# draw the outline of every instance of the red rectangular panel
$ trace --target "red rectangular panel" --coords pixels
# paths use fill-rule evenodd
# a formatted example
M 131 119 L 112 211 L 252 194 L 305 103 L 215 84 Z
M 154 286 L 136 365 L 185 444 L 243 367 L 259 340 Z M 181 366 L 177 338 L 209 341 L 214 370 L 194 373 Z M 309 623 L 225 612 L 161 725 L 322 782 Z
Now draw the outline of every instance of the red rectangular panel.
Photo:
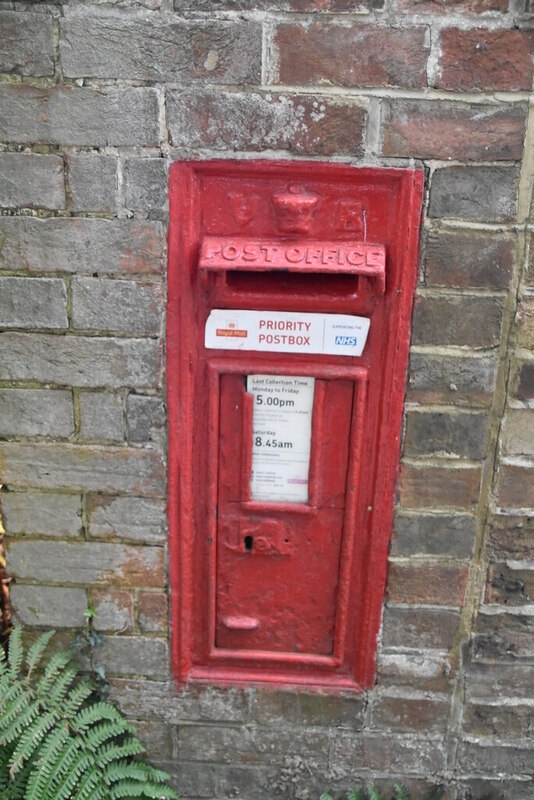
M 418 231 L 422 194 L 422 174 L 413 170 L 375 170 L 314 163 L 213 161 L 173 164 L 170 179 L 169 290 L 167 340 L 167 371 L 170 436 L 169 497 L 174 671 L 178 682 L 246 682 L 357 690 L 372 685 L 392 515 L 413 294 L 416 282 Z M 230 331 L 233 309 L 353 315 L 370 319 L 369 335 L 361 356 L 205 349 L 204 330 L 210 311 L 227 309 Z M 274 385 L 290 386 L 290 377 L 306 388 L 259 395 L 249 376 L 266 377 Z M 323 317 L 337 348 L 351 342 L 351 336 L 334 327 L 334 317 Z M 313 402 L 301 400 L 313 388 Z

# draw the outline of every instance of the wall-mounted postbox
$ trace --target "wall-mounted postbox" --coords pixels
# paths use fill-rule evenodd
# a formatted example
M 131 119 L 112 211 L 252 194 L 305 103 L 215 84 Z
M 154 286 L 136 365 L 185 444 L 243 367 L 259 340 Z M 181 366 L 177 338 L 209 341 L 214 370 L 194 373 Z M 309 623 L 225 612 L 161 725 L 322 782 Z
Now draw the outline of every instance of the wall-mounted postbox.
M 174 670 L 179 682 L 265 683 L 337 689 L 360 689 L 372 684 L 390 535 L 413 294 L 416 282 L 418 233 L 422 194 L 422 173 L 412 170 L 378 170 L 317 163 L 212 161 L 177 163 L 171 166 L 167 369 L 170 440 L 169 495 Z

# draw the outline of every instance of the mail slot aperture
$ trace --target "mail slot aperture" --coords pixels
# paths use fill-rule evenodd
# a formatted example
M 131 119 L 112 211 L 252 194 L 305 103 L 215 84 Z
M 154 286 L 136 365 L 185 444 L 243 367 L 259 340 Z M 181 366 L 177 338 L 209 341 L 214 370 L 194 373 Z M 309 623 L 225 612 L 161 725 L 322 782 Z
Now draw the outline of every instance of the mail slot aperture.
M 170 436 L 169 499 L 174 673 L 178 683 L 271 684 L 332 690 L 360 690 L 372 684 L 391 527 L 413 294 L 417 276 L 418 232 L 423 176 L 415 170 L 374 170 L 311 162 L 213 162 L 174 163 L 170 179 L 169 288 L 167 342 L 167 377 Z

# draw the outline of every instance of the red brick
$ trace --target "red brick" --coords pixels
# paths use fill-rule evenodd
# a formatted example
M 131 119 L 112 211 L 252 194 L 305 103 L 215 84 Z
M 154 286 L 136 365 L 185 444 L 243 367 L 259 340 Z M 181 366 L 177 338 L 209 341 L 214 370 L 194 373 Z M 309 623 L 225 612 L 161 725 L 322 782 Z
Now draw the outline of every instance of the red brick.
M 484 13 L 488 11 L 497 11 L 506 12 L 508 9 L 508 0 L 398 0 L 399 11 L 422 14 L 441 15 L 452 13 L 473 14 Z
M 514 560 L 529 559 L 534 560 L 534 517 L 524 516 L 495 515 L 491 520 L 488 547 L 489 556 L 497 560 L 510 559 Z
M 481 473 L 481 469 L 472 467 L 462 468 L 451 468 L 443 466 L 404 464 L 401 466 L 400 487 L 401 504 L 405 507 L 424 508 L 436 507 L 441 508 L 468 508 L 476 504 L 478 497 Z
M 420 27 L 403 30 L 355 24 L 349 27 L 315 23 L 306 27 L 293 24 L 279 24 L 275 37 L 275 45 L 278 51 L 278 71 L 277 82 L 293 85 L 316 85 L 327 84 L 358 87 L 395 87 L 418 88 L 426 86 L 426 62 L 429 48 L 425 45 L 426 28 Z
M 484 29 L 464 30 L 452 28 L 442 31 L 440 67 L 440 75 L 436 83 L 439 88 L 454 90 L 499 90 L 510 91 L 531 89 L 533 74 L 532 54 L 534 47 L 534 31 L 503 30 L 489 31 Z
M 496 234 L 474 231 L 464 231 L 456 232 L 437 230 L 430 233 L 427 244 L 425 276 L 427 285 L 463 288 L 475 288 L 506 289 L 511 279 L 514 265 L 516 244 L 513 236 L 502 234 Z
M 464 600 L 467 583 L 468 569 L 467 565 L 419 564 L 407 564 L 391 563 L 389 567 L 388 580 L 388 597 L 390 602 L 399 603 L 417 603 L 450 606 L 461 606 Z
M 457 103 L 400 100 L 384 103 L 383 120 L 384 135 L 382 153 L 387 156 L 466 160 L 521 160 L 527 109 L 526 105 L 483 106 Z
M 348 104 L 316 95 L 310 96 L 273 93 L 266 95 L 252 92 L 240 93 L 195 88 L 167 92 L 167 119 L 171 143 L 177 147 L 208 147 L 218 150 L 241 150 L 282 149 L 309 155 L 323 155 L 342 154 L 361 155 L 363 151 L 362 141 L 367 111 L 354 103 Z
M 143 631 L 166 631 L 168 619 L 168 606 L 167 595 L 162 592 L 141 592 L 138 599 L 139 617 L 139 625 Z
M 498 504 L 503 507 L 522 508 L 534 508 L 534 467 L 527 467 L 512 465 L 502 465 L 499 472 L 499 476 L 497 486 L 498 500 Z
M 413 328 L 413 343 L 418 344 L 432 344 L 466 346 L 474 348 L 487 348 L 499 345 L 503 310 L 503 301 L 497 297 L 453 296 L 435 296 L 427 294 L 416 298 L 415 304 Z

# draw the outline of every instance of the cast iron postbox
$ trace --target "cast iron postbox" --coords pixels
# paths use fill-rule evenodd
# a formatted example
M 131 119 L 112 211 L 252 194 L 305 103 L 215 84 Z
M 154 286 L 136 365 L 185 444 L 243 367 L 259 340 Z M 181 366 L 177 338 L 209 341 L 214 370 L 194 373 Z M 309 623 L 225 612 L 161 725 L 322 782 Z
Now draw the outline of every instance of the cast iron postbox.
M 417 274 L 417 251 L 423 180 L 416 170 L 362 169 L 323 163 L 215 161 L 176 163 L 171 167 L 167 347 L 167 372 L 170 437 L 169 502 L 174 671 L 179 682 L 264 683 L 336 689 L 362 689 L 372 684 L 391 526 L 413 295 Z

